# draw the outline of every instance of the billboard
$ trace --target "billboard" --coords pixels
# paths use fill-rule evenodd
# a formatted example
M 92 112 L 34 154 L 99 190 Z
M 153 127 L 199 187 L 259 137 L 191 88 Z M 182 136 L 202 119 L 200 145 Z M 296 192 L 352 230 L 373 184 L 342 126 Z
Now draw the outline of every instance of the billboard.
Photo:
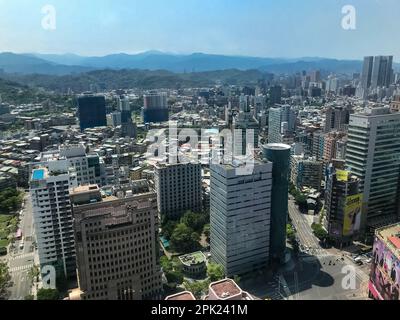
M 337 181 L 345 182 L 349 181 L 348 180 L 349 171 L 341 170 L 336 170 L 336 177 Z
M 370 282 L 369 286 L 370 292 L 374 297 L 375 299 L 382 300 L 400 300 L 400 261 L 388 248 L 385 243 L 378 238 L 376 238 L 373 249 L 373 259 L 370 277 Z
M 343 236 L 350 236 L 360 230 L 361 222 L 362 198 L 362 194 L 355 195 L 346 197 L 344 213 Z

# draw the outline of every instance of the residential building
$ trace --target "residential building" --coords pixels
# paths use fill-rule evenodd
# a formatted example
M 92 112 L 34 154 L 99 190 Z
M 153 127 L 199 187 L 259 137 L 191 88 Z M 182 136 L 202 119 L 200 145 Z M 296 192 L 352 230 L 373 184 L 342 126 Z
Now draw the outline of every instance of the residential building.
M 49 161 L 46 166 L 35 166 L 30 179 L 30 193 L 32 200 L 33 217 L 39 258 L 40 267 L 42 268 L 47 265 L 55 266 L 58 276 L 64 276 L 70 278 L 75 276 L 76 268 L 74 237 L 71 206 L 69 196 L 69 189 L 78 186 L 76 171 L 69 166 L 67 160 Z
M 307 158 L 303 155 L 291 155 L 291 181 L 298 189 L 302 189 L 305 187 L 314 189 L 318 191 L 321 189 L 321 185 L 322 177 L 323 166 L 322 162 L 317 160 L 313 158 Z
M 158 207 L 160 214 L 173 219 L 177 219 L 184 213 L 190 210 L 196 212 L 201 212 L 202 208 L 202 200 L 201 163 L 184 163 L 172 164 L 159 162 L 155 164 L 154 181 L 157 198 Z

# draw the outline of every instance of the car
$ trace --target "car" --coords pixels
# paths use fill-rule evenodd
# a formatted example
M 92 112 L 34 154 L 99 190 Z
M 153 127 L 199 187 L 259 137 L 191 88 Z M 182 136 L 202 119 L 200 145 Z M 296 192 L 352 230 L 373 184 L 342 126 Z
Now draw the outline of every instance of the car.
M 356 263 L 358 266 L 362 266 L 364 264 L 361 260 L 357 260 L 359 261 L 356 261 Z

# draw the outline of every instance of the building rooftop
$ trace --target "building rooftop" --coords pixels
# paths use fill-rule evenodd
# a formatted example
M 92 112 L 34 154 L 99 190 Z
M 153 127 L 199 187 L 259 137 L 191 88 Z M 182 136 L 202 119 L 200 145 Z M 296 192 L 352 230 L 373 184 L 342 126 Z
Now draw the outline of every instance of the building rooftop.
M 194 265 L 204 263 L 205 263 L 206 259 L 206 258 L 203 253 L 199 251 L 200 252 L 197 252 L 181 256 L 179 258 L 182 264 L 189 265 L 187 266 Z
M 286 144 L 278 143 L 274 143 L 270 144 L 266 144 L 264 147 L 268 149 L 277 150 L 287 150 L 291 149 L 291 146 Z
M 192 293 L 188 291 L 184 291 L 177 294 L 166 297 L 165 301 L 166 300 L 175 301 L 183 301 L 192 300 L 196 300 Z
M 218 297 L 221 299 L 228 299 L 234 296 L 236 296 L 242 293 L 242 291 L 234 281 L 230 279 L 227 279 L 214 283 L 210 285 L 210 290 L 212 290 L 216 295 Z
M 393 252 L 396 256 L 396 257 L 400 259 L 400 223 L 391 226 L 382 228 L 377 230 L 377 236 L 386 244 L 389 249 L 390 247 L 392 254 Z

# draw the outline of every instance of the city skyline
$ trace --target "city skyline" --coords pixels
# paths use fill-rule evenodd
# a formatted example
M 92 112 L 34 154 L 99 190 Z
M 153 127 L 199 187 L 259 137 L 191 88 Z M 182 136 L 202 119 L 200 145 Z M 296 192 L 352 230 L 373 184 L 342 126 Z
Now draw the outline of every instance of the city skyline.
M 298 58 L 303 57 L 323 57 L 341 59 L 359 59 L 365 55 L 386 55 L 396 53 L 400 48 L 387 31 L 400 26 L 396 18 L 396 7 L 400 7 L 400 3 L 393 0 L 375 1 L 366 1 L 355 0 L 350 4 L 343 0 L 327 3 L 322 3 L 312 0 L 299 4 L 292 0 L 277 3 L 255 0 L 227 5 L 227 1 L 193 1 L 189 3 L 177 0 L 166 4 L 158 0 L 144 3 L 137 1 L 121 1 L 116 4 L 103 0 L 96 2 L 96 8 L 90 3 L 73 3 L 62 0 L 50 2 L 42 1 L 31 3 L 25 0 L 9 3 L 0 0 L 0 32 L 2 36 L 0 42 L 1 51 L 9 51 L 19 53 L 72 53 L 85 56 L 102 56 L 118 52 L 131 54 L 151 50 L 181 54 L 196 52 L 239 56 Z M 355 30 L 347 30 L 342 27 L 342 20 L 346 15 L 341 10 L 347 5 L 352 5 L 355 10 Z M 55 29 L 47 30 L 41 24 L 49 11 L 41 12 L 48 4 L 55 8 Z M 392 10 L 386 10 L 390 6 Z

